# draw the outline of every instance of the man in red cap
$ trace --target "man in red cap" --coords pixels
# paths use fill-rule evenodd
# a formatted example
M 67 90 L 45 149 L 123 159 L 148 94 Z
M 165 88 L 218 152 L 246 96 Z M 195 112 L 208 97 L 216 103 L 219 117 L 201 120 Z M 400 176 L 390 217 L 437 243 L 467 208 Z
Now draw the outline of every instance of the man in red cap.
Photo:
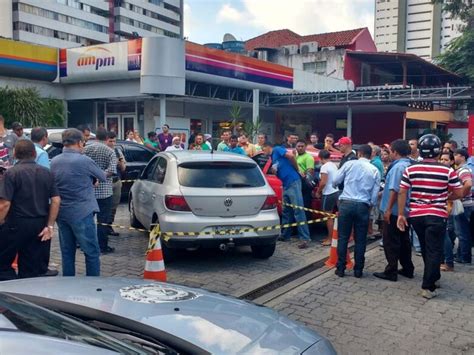
M 340 162 L 339 167 L 340 170 L 344 164 L 349 161 L 358 159 L 352 148 L 352 142 L 351 138 L 347 137 L 342 137 L 338 140 L 337 144 L 340 151 L 344 155 Z

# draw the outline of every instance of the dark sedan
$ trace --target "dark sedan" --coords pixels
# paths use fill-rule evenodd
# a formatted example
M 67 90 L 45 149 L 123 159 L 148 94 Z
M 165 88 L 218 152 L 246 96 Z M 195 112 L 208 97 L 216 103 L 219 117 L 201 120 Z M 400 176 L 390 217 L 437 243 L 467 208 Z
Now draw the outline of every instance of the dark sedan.
M 128 180 L 135 180 L 140 176 L 142 171 L 151 159 L 156 153 L 155 151 L 143 145 L 132 142 L 121 140 L 117 140 L 116 146 L 123 154 L 127 163 L 126 166 L 126 173 L 121 178 L 128 181 L 123 183 L 122 190 L 122 198 L 127 198 L 130 189 L 133 182 Z M 50 159 L 58 155 L 62 152 L 63 147 L 61 139 L 61 135 L 59 132 L 49 133 L 49 144 L 46 148 Z

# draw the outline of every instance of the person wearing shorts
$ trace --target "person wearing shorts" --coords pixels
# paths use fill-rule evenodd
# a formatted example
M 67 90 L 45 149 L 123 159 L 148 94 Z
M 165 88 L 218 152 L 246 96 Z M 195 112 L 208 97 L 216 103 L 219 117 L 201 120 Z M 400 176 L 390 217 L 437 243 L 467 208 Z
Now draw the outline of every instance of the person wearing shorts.
M 322 210 L 326 212 L 332 213 L 336 206 L 339 195 L 339 190 L 333 186 L 333 181 L 338 169 L 335 163 L 330 161 L 330 152 L 327 150 L 321 150 L 319 153 L 319 157 L 322 164 L 320 171 L 320 180 L 316 194 L 316 198 L 321 198 L 321 202 Z M 320 243 L 324 246 L 330 246 L 331 244 L 334 225 L 334 219 L 328 219 L 327 224 L 328 236 Z

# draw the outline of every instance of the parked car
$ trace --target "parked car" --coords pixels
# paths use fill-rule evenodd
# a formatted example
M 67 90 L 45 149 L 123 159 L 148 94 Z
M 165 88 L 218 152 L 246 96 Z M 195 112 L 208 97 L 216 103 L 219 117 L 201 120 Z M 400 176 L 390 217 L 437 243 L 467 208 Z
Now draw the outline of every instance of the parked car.
M 117 140 L 116 146 L 124 155 L 127 163 L 126 168 L 126 173 L 121 178 L 125 180 L 134 180 L 138 178 L 147 164 L 156 153 L 155 151 L 143 145 L 123 140 Z M 49 144 L 45 148 L 50 159 L 51 159 L 60 154 L 61 154 L 63 148 L 62 139 L 62 134 L 64 128 L 60 129 L 48 129 Z M 134 182 L 128 181 L 123 183 L 122 190 L 122 198 L 126 200 L 128 196 L 130 188 L 133 183 Z M 92 132 L 90 137 L 95 138 L 95 136 Z M 24 129 L 28 131 L 28 136 L 31 129 Z
M 132 226 L 150 228 L 151 224 L 159 223 L 162 232 L 176 232 L 211 233 L 211 235 L 189 236 L 174 236 L 164 242 L 165 258 L 172 258 L 175 250 L 181 248 L 218 247 L 224 250 L 230 247 L 241 245 L 250 245 L 254 256 L 260 258 L 267 258 L 273 255 L 279 230 L 263 231 L 250 231 L 234 233 L 235 230 L 277 225 L 279 221 L 277 210 L 278 199 L 256 163 L 251 158 L 230 153 L 202 151 L 174 151 L 158 153 L 149 163 L 138 180 L 132 186 L 129 197 L 130 222 Z
M 0 283 L 0 353 L 12 355 L 23 354 L 170 354 L 226 354 L 230 353 L 277 354 L 311 354 L 332 355 L 336 353 L 329 341 L 314 331 L 279 314 L 268 308 L 200 289 L 136 279 L 92 277 L 56 277 L 24 279 Z

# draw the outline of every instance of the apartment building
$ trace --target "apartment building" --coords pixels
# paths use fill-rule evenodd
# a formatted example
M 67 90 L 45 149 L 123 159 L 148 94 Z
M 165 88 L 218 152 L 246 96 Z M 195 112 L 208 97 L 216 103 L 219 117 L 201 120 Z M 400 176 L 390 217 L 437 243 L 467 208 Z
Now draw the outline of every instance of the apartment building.
M 183 34 L 183 0 L 0 0 L 0 36 L 31 43 L 61 48 L 67 48 L 119 41 L 127 39 L 160 35 L 182 38 Z
M 374 39 L 378 50 L 388 52 L 403 52 L 415 54 L 429 61 L 442 53 L 451 40 L 459 36 L 461 33 L 459 29 L 462 25 L 461 21 L 452 19 L 449 14 L 442 11 L 442 4 L 434 4 L 429 0 L 375 0 L 375 24 Z

